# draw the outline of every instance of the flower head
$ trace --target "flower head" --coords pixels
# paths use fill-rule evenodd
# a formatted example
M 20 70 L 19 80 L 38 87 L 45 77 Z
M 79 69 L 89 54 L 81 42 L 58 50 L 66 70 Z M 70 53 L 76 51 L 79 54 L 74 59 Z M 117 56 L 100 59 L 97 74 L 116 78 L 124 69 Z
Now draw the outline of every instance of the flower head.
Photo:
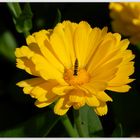
M 109 8 L 111 10 L 110 15 L 113 20 L 112 23 L 112 27 L 115 32 L 118 32 L 126 36 L 130 37 L 130 41 L 132 44 L 136 44 L 139 43 L 140 39 L 140 33 L 139 35 L 140 29 L 140 2 L 125 2 L 113 3 L 114 2 L 110 3 Z
M 55 101 L 54 112 L 59 115 L 64 115 L 69 109 L 71 107 L 78 109 L 86 104 L 92 107 L 98 115 L 103 115 L 107 113 L 107 101 L 112 101 L 112 98 L 108 96 L 105 92 L 105 90 L 109 90 L 119 92 L 127 92 L 130 88 L 130 86 L 126 85 L 134 80 L 128 77 L 134 72 L 134 62 L 130 61 L 134 59 L 134 55 L 132 54 L 131 50 L 127 50 L 129 42 L 127 39 L 121 40 L 120 34 L 116 33 L 107 33 L 107 28 L 100 29 L 95 27 L 96 28 L 91 28 L 87 22 L 81 21 L 79 24 L 68 21 L 63 21 L 65 22 L 57 24 L 53 30 L 42 30 L 33 34 L 28 36 L 26 40 L 28 46 L 22 46 L 21 48 L 17 48 L 15 53 L 17 58 L 17 67 L 24 70 L 30 74 L 37 77 L 30 79 L 22 81 L 16 84 L 21 87 L 23 87 L 24 94 L 29 94 L 36 99 L 35 105 L 41 108 L 49 105 Z

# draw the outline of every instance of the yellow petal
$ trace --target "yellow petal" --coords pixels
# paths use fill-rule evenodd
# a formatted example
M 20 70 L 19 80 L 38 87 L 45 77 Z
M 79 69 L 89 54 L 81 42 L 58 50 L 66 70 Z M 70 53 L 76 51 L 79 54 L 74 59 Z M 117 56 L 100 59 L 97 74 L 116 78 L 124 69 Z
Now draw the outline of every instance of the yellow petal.
M 53 102 L 43 102 L 35 101 L 35 104 L 38 108 L 42 108 L 47 106 L 51 104 Z
M 65 71 L 64 70 L 64 66 L 61 64 L 57 55 L 59 54 L 57 53 L 55 54 L 53 49 L 48 39 L 48 36 L 47 36 L 45 31 L 44 30 L 42 31 L 41 29 L 41 31 L 35 34 L 35 38 L 38 44 L 38 48 L 39 47 L 41 52 L 45 58 L 50 64 L 51 65 L 56 69 L 60 71 L 61 72 Z
M 25 69 L 25 67 L 24 60 L 20 59 L 17 58 L 16 61 L 16 67 L 21 69 Z M 27 60 L 27 59 L 26 58 L 26 60 Z
M 75 52 L 75 49 L 73 43 L 73 38 L 75 31 L 76 27 L 77 29 L 78 24 L 76 23 L 72 23 L 69 21 L 64 21 L 63 24 L 65 29 L 64 34 L 65 32 L 65 39 L 67 43 L 67 47 L 66 48 L 70 56 L 71 61 L 71 65 L 72 67 L 74 63 L 76 58 L 75 54 L 74 50 Z
M 121 50 L 126 50 L 128 47 L 130 43 L 131 42 L 127 39 L 122 39 L 124 40 L 121 40 L 118 46 Z
M 27 44 L 29 49 L 33 52 L 39 54 L 41 54 L 42 56 L 42 54 L 38 45 L 38 43 L 33 35 L 29 35 L 26 39 Z
M 85 97 L 84 98 L 85 92 L 79 89 L 74 89 L 72 90 L 67 93 L 69 96 L 70 103 L 71 102 L 80 102 L 84 100 L 86 99 L 84 99 Z
M 97 51 L 97 49 L 98 49 L 100 44 L 104 39 L 104 38 L 107 34 L 107 27 L 104 27 L 101 31 L 100 29 L 95 27 L 95 28 L 92 29 L 89 35 L 88 43 L 87 47 L 86 51 L 87 49 L 86 53 L 87 51 L 87 55 L 83 54 L 84 55 L 86 56 L 85 65 L 86 63 L 88 68 L 91 63 L 91 60 L 93 60 L 93 57 Z M 93 45 L 94 43 L 94 47 Z
M 104 91 L 106 89 L 107 85 L 106 81 L 92 81 L 89 83 L 87 83 L 81 86 L 89 91 L 89 92 L 94 94 L 95 92 L 100 91 Z
M 98 92 L 96 95 L 96 97 L 100 100 L 104 102 L 111 101 L 113 101 L 111 97 L 109 97 L 104 91 L 102 92 Z
M 22 48 L 17 48 L 15 52 L 15 54 L 17 57 L 16 61 L 17 61 L 16 65 L 18 68 L 26 70 L 26 72 L 28 72 L 30 74 L 37 76 L 39 75 L 37 71 L 35 70 L 35 66 L 32 61 L 31 59 L 34 54 L 35 53 L 39 53 L 37 49 L 36 50 L 36 45 L 35 47 L 34 45 L 29 47 L 25 46 L 20 47 Z
M 125 55 L 123 60 L 124 62 L 128 62 L 134 59 L 135 57 L 135 56 L 132 52 L 131 50 L 127 50 L 124 52 L 124 56 Z
M 127 58 L 130 57 L 131 57 L 132 54 L 130 50 L 126 50 L 128 46 L 129 42 L 127 39 L 121 40 L 120 42 L 121 36 L 116 33 L 114 34 L 112 34 L 108 35 L 110 39 L 109 41 L 110 41 L 114 44 L 110 46 L 109 47 L 110 51 L 105 55 L 103 54 L 104 57 L 100 59 L 99 60 L 96 66 L 93 62 L 93 64 L 92 69 L 93 73 L 99 69 L 104 65 L 108 63 L 108 64 L 112 62 L 116 62 L 115 61 L 120 59 L 122 58 L 124 62 L 124 59 L 130 60 L 131 59 L 132 61 L 132 58 Z M 111 37 L 112 35 L 113 37 L 113 38 Z M 108 39 L 107 36 L 106 38 Z
M 52 47 L 55 54 L 58 54 L 59 52 L 59 60 L 60 60 L 62 64 L 64 64 L 65 67 L 68 68 L 72 67 L 71 58 L 71 54 L 69 52 L 72 42 L 71 41 L 69 46 L 69 41 L 67 40 L 71 40 L 72 36 L 68 36 L 71 38 L 67 38 L 67 35 L 65 35 L 65 26 L 63 24 L 59 23 L 60 24 L 56 24 L 58 25 L 54 28 L 53 33 L 50 37 L 50 43 Z M 74 53 L 73 51 L 72 53 Z
M 53 87 L 58 85 L 59 84 L 55 81 L 57 80 L 49 80 L 45 82 L 36 86 L 31 92 L 31 95 L 35 97 L 33 98 L 37 98 L 40 102 L 43 102 L 49 100 L 51 98 L 57 97 L 56 96 L 56 95 L 52 93 L 52 89 Z
M 85 99 L 84 98 L 83 96 L 74 95 L 70 95 L 69 98 L 70 102 L 75 102 L 73 103 L 77 102 L 81 102 Z
M 98 81 L 102 80 L 101 81 L 104 79 L 105 82 L 106 80 L 106 82 L 111 80 L 115 77 L 118 70 L 119 64 L 121 63 L 122 59 L 123 58 L 119 58 L 119 59 L 114 60 L 110 62 L 108 62 L 108 63 L 98 67 L 95 71 L 94 70 L 92 74 L 93 80 Z
M 43 102 L 36 100 L 35 105 L 40 108 L 45 107 L 53 103 L 54 101 L 55 103 L 55 99 L 56 101 L 58 97 L 53 97 L 55 98 L 50 98 L 50 99 L 44 102 Z
M 45 80 L 41 78 L 31 78 L 33 79 L 29 79 L 21 81 L 16 84 L 17 85 L 20 87 L 30 86 L 34 86 L 41 83 L 45 82 Z
M 18 59 L 17 57 L 16 62 L 17 60 L 16 67 L 17 67 L 21 69 L 23 69 L 28 73 L 32 75 L 39 76 L 39 74 L 37 70 L 36 72 L 35 66 L 32 61 L 26 58 L 22 58 Z
M 100 36 L 105 37 L 106 33 L 107 35 L 108 27 L 104 27 L 104 29 L 103 27 L 101 31 L 103 32 L 101 33 L 102 35 Z
M 44 82 L 45 82 L 45 80 L 41 78 L 34 78 L 30 79 L 18 82 L 16 85 L 20 87 L 23 87 L 23 90 L 25 94 L 29 94 L 35 86 Z
M 93 79 L 96 81 L 96 80 L 101 80 L 104 79 L 107 82 L 111 80 L 115 77 L 118 70 L 117 68 L 114 68 L 114 69 L 109 69 L 105 72 L 105 70 L 104 69 L 101 70 L 97 75 L 95 75 Z M 102 72 L 101 71 L 102 71 Z M 101 72 L 101 73 L 100 73 Z
M 88 47 L 89 35 L 91 31 L 92 30 L 90 26 L 87 22 L 83 21 L 81 21 L 78 25 L 78 26 L 75 31 L 74 38 L 74 44 L 76 56 L 77 60 L 78 58 L 79 63 L 79 67 L 84 67 L 86 65 L 85 60 L 86 62 L 86 58 L 88 54 L 87 55 Z
M 28 86 L 29 87 L 25 87 L 24 86 L 23 91 L 25 94 L 30 94 L 34 87 Z
M 31 58 L 32 57 L 34 53 L 26 46 L 22 46 L 21 48 L 16 48 L 16 49 L 15 53 L 16 57 L 24 57 Z
M 57 86 L 52 89 L 52 90 L 56 95 L 60 95 L 61 96 L 66 94 L 69 90 L 73 89 L 73 87 L 71 86 Z
M 85 62 L 85 64 L 88 64 L 90 59 L 92 59 L 92 56 L 96 51 L 100 42 L 104 37 L 106 33 L 104 33 L 105 31 L 104 30 L 102 31 L 98 28 L 96 27 L 92 29 L 89 35 L 89 41 L 87 47 L 87 54 Z M 93 46 L 94 43 L 94 48 Z
M 44 84 L 43 82 L 43 84 L 36 86 L 31 92 L 31 94 L 35 97 L 33 98 L 37 98 L 37 100 L 40 96 L 44 95 L 44 100 L 46 100 L 46 97 L 45 97 L 48 92 L 47 89 L 41 87 L 42 85 L 46 85 L 46 83 Z
M 133 81 L 135 79 L 129 79 L 129 76 L 134 73 L 134 63 L 132 62 L 128 62 L 127 64 L 121 65 L 117 72 L 115 77 L 109 82 L 109 86 L 114 87 L 115 86 L 119 86 L 127 84 Z
M 123 86 L 118 86 L 110 87 L 112 86 L 107 87 L 107 89 L 112 91 L 119 92 L 128 92 L 129 91 L 131 87 L 128 85 L 121 85 Z
M 35 39 L 32 35 L 28 35 L 30 36 L 27 36 L 26 41 L 28 46 L 29 45 L 33 43 L 37 43 Z
M 107 103 L 101 102 L 99 107 L 97 107 L 93 110 L 95 111 L 97 115 L 102 116 L 106 114 L 107 114 L 108 108 L 106 104 Z
M 50 64 L 43 56 L 36 54 L 32 57 L 32 60 L 35 65 L 36 70 L 39 71 L 40 75 L 45 79 L 47 80 L 50 79 L 58 79 L 62 78 L 63 80 L 63 73 L 62 73 L 56 69 L 51 65 Z
M 73 103 L 73 108 L 77 110 L 78 109 L 79 109 L 85 105 L 85 100 L 83 99 L 82 101 Z
M 63 115 L 67 113 L 66 112 L 70 109 L 65 107 L 65 102 L 66 102 L 64 97 L 61 97 L 57 102 L 55 106 L 54 105 L 54 110 L 55 114 L 59 115 Z
M 101 43 L 96 49 L 96 51 L 92 54 L 92 58 L 87 67 L 87 71 L 90 73 L 94 72 L 94 70 L 98 65 L 101 61 L 103 61 L 104 58 L 116 49 L 116 47 L 114 47 L 116 44 L 116 38 L 111 34 L 106 36 L 109 36 L 105 38 L 107 39 L 104 39 L 103 43 L 102 41 Z
M 86 101 L 87 105 L 91 106 L 92 107 L 96 106 L 96 107 L 100 105 L 100 103 L 98 99 L 97 100 L 96 96 L 92 95 L 93 96 L 88 96 L 86 97 Z

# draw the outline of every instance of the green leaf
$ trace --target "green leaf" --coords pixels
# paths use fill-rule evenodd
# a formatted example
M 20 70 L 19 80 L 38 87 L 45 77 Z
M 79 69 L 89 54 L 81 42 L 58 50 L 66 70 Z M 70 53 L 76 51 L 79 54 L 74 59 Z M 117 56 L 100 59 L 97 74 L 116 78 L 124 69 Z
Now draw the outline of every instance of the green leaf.
M 11 32 L 7 31 L 2 35 L 0 37 L 0 54 L 4 55 L 5 57 L 11 61 L 15 61 L 15 56 L 14 51 L 15 53 L 15 49 L 17 46 L 17 44 L 15 39 Z
M 89 121 L 88 125 L 89 131 L 90 136 L 96 137 L 97 136 L 103 136 L 103 128 L 100 120 L 98 116 L 94 111 L 93 109 L 89 107 L 88 114 L 88 123 Z
M 81 122 L 84 128 L 86 134 L 90 136 L 90 137 L 103 136 L 103 128 L 99 118 L 91 107 L 85 106 L 81 108 L 80 111 L 81 118 L 82 122 Z
M 0 133 L 0 137 L 31 137 L 40 136 L 38 137 L 43 136 L 47 136 L 51 130 L 55 125 L 58 121 L 60 117 L 53 114 L 55 113 L 52 112 L 46 112 L 48 113 L 43 113 L 36 116 L 27 121 L 26 122 L 19 125 L 18 126 L 11 129 L 5 131 L 1 131 Z
M 81 124 L 83 131 L 85 135 L 85 136 L 89 137 L 88 126 L 88 122 L 89 124 L 88 120 L 88 116 L 87 115 L 89 107 L 88 109 L 87 106 L 85 106 L 80 109 L 80 110 Z
M 112 134 L 112 137 L 123 137 L 123 131 L 121 123 L 119 123 L 115 129 Z
M 32 28 L 32 20 L 33 14 L 31 10 L 30 6 L 27 2 L 24 6 L 24 8 L 22 12 L 18 18 L 16 20 L 16 28 L 19 33 L 29 32 Z

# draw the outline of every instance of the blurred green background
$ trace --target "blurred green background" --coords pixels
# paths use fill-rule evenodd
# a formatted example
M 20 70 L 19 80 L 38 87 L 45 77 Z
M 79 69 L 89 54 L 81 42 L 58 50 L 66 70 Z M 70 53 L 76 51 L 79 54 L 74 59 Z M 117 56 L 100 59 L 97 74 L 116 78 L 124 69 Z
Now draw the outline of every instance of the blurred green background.
M 26 79 L 30 77 L 26 72 L 16 68 L 15 64 L 15 60 L 14 51 L 16 47 L 19 47 L 25 44 L 25 39 L 24 35 L 17 32 L 15 26 L 13 22 L 12 16 L 8 8 L 7 3 L 0 3 L 0 137 L 38 137 L 42 136 L 53 137 L 64 137 L 68 136 L 67 132 L 59 120 L 59 116 L 53 114 L 53 111 L 49 107 L 38 109 L 34 104 L 34 100 L 28 95 L 23 94 L 22 89 L 16 86 L 16 84 L 18 81 Z M 130 45 L 129 47 L 133 52 L 136 56 L 135 61 L 135 73 L 131 76 L 136 79 L 132 84 L 132 88 L 129 93 L 107 93 L 114 99 L 113 103 L 108 103 L 109 111 L 107 115 L 100 118 L 103 128 L 103 133 L 96 136 L 105 137 L 118 136 L 131 137 L 140 136 L 140 92 L 140 71 L 140 50 L 137 46 Z M 29 3 L 33 14 L 32 21 L 32 28 L 30 32 L 32 33 L 41 29 L 53 28 L 58 21 L 69 20 L 74 22 L 78 22 L 84 20 L 88 22 L 92 27 L 96 26 L 102 28 L 107 25 L 109 29 L 112 33 L 111 24 L 111 20 L 109 14 L 108 3 L 60 3 Z M 71 109 L 68 114 L 73 122 L 72 114 Z M 20 7 L 24 7 L 25 3 L 20 3 Z

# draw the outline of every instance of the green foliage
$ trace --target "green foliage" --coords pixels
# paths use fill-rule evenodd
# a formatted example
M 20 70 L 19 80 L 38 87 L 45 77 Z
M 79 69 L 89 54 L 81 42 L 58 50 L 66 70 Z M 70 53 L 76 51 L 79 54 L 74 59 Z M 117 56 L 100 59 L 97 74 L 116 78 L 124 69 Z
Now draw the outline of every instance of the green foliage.
M 15 23 L 16 28 L 19 33 L 25 33 L 31 30 L 32 28 L 32 17 L 33 15 L 29 4 L 25 4 L 24 7 L 23 11 L 22 12 L 18 18 L 16 20 L 16 25 Z
M 82 126 L 85 134 L 88 136 L 93 137 L 99 136 L 99 137 L 103 136 L 103 128 L 99 118 L 91 107 L 85 106 L 84 107 L 80 109 L 81 123 Z
M 17 32 L 22 33 L 26 34 L 25 35 L 25 36 L 29 35 L 29 32 L 32 28 L 32 20 L 33 14 L 31 10 L 30 5 L 27 3 L 24 4 L 24 6 L 23 10 L 21 10 L 20 5 L 17 3 L 7 3 L 8 6 L 13 16 L 13 21 L 14 21 Z
M 12 15 L 13 15 L 14 19 L 20 16 L 21 12 L 21 7 L 20 9 L 19 3 L 7 3 L 8 6 L 10 10 Z M 15 23 L 15 20 L 14 21 Z
M 14 52 L 16 47 L 17 47 L 17 45 L 16 41 L 11 32 L 5 31 L 7 32 L 3 33 L 4 34 L 0 36 L 0 54 L 4 55 L 7 59 L 14 62 L 15 60 L 15 56 Z
M 18 126 L 5 131 L 1 131 L 0 133 L 0 137 L 32 137 L 37 136 L 44 137 L 48 135 L 51 130 L 55 125 L 58 122 L 59 118 L 58 116 L 54 115 L 54 113 L 50 111 L 50 112 L 43 113 L 36 116 L 35 116 L 27 121 L 19 125 Z

